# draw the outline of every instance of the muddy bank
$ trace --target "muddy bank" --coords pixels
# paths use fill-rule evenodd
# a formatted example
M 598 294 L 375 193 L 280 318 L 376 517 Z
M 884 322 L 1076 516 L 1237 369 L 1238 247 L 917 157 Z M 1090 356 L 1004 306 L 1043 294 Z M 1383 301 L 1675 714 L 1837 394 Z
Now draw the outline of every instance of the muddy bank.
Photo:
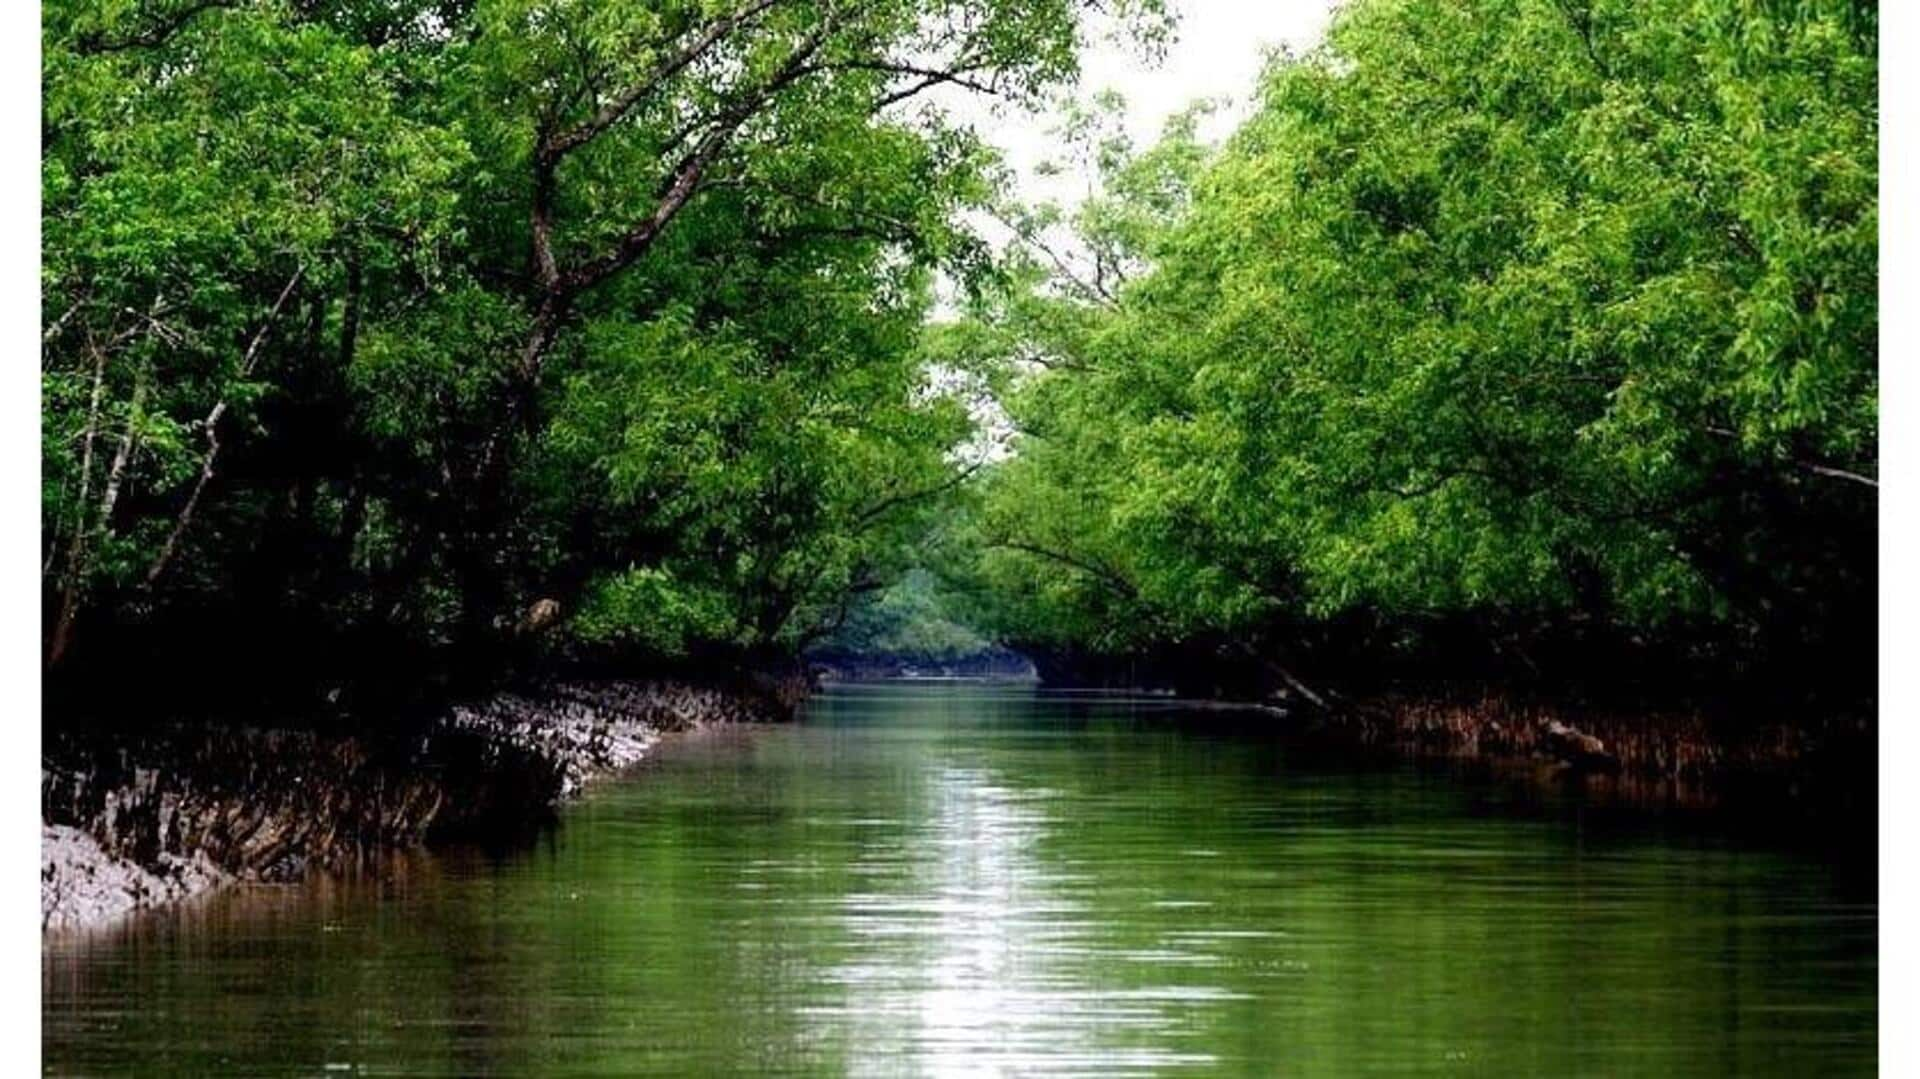
M 1760 793 L 1836 803 L 1871 798 L 1877 748 L 1875 723 L 1861 714 L 1740 714 L 1683 708 L 1611 708 L 1486 693 L 1460 696 L 1385 694 L 1347 703 L 1309 721 L 1314 734 L 1322 739 L 1409 755 L 1479 762 L 1553 782 L 1568 782 L 1625 802 L 1712 806 L 1730 798 Z
M 394 850 L 453 838 L 493 838 L 539 827 L 560 803 L 598 776 L 632 766 L 664 735 L 711 724 L 781 720 L 790 717 L 806 687 L 795 678 L 720 687 L 669 681 L 606 681 L 556 684 L 521 693 L 502 693 L 396 729 L 337 732 L 175 724 L 143 729 L 48 725 L 42 769 L 42 929 L 83 929 L 234 881 L 291 881 L 313 871 L 351 872 Z

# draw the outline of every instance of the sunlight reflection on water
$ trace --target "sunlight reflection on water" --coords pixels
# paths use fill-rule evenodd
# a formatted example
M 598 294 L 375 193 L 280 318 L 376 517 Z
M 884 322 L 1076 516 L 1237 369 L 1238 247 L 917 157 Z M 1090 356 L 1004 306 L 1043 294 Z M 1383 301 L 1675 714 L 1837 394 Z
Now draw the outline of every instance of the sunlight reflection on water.
M 1059 823 L 1049 819 L 1044 806 L 1058 795 L 1045 789 L 1017 789 L 998 784 L 986 770 L 942 766 L 928 772 L 926 831 L 913 846 L 927 853 L 908 895 L 851 894 L 843 903 L 847 930 L 855 938 L 888 942 L 859 952 L 829 975 L 854 1002 L 844 1007 L 809 1009 L 807 1014 L 835 1026 L 847 1024 L 870 1050 L 871 1073 L 887 1073 L 885 1061 L 910 1055 L 930 1074 L 1128 1072 L 1212 1064 L 1211 1053 L 1128 1045 L 1120 1035 L 1133 1030 L 1176 1041 L 1183 1032 L 1180 1008 L 1232 996 L 1226 989 L 1175 985 L 1103 989 L 1087 987 L 1084 966 L 1122 962 L 1146 965 L 1203 961 L 1206 957 L 1104 948 L 1098 942 L 1100 929 L 1073 891 L 1098 883 L 1088 874 L 1060 873 L 1035 853 L 1038 842 Z M 889 1043 L 898 1044 L 901 1057 L 885 1052 Z M 909 948 L 892 947 L 895 940 L 912 941 Z
M 639 778 L 597 789 L 531 850 L 452 850 L 400 860 L 379 880 L 238 891 L 89 938 L 50 942 L 43 960 L 43 1040 L 56 1074 L 314 1074 L 333 1064 L 384 1075 L 789 1073 L 878 1075 L 1462 1072 L 1477 1074 L 1843 1074 L 1873 1070 L 1876 917 L 1871 887 L 1836 861 L 1646 825 L 1606 828 L 1575 810 L 1484 808 L 1491 791 L 1454 775 L 1305 755 L 1272 737 L 1207 731 L 1164 700 L 916 687 L 842 690 L 817 701 L 802 724 L 671 741 Z

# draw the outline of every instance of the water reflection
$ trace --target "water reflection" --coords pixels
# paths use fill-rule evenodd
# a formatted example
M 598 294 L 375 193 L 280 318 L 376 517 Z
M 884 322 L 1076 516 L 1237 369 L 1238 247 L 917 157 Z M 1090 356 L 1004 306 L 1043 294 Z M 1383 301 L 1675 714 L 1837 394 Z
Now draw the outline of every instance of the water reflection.
M 55 941 L 43 959 L 43 1040 L 55 1073 L 674 1074 L 1051 1074 L 1444 1071 L 1501 1074 L 1849 1074 L 1873 1067 L 1875 915 L 1871 892 L 1829 860 L 1682 832 L 1605 828 L 1578 814 L 1483 812 L 1487 791 L 1445 776 L 1304 756 L 1282 743 L 1161 722 L 1168 702 L 945 691 L 836 693 L 799 726 L 674 743 L 637 782 L 601 789 L 536 848 L 503 857 L 462 850 L 409 860 L 382 878 L 232 894 L 95 937 Z
M 1213 1062 L 1209 1054 L 1127 1043 L 1127 1033 L 1178 1034 L 1169 1006 L 1194 999 L 1194 992 L 1176 987 L 1090 988 L 1078 964 L 1099 953 L 1099 928 L 1074 892 L 1094 879 L 1042 856 L 1039 843 L 1057 823 L 1046 812 L 1055 792 L 1006 786 L 985 769 L 941 765 L 927 770 L 924 826 L 909 845 L 916 862 L 903 880 L 889 870 L 881 875 L 892 888 L 852 891 L 840 903 L 847 931 L 858 943 L 850 960 L 829 973 L 851 1003 L 809 1010 L 810 1016 L 862 1047 L 853 1071 L 863 1074 L 897 1074 L 903 1063 L 930 1074 L 1098 1071 L 1107 1074 Z M 1152 963 L 1163 957 L 1141 954 L 1113 958 Z

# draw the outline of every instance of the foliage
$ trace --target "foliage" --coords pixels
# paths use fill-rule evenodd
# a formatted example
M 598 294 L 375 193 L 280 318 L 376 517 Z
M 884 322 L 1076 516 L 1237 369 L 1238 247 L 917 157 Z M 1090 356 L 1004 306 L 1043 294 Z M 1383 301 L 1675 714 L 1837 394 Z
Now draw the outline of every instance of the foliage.
M 471 661 L 535 639 L 556 650 L 746 653 L 795 648 L 905 566 L 911 536 L 959 485 L 948 451 L 967 433 L 962 405 L 928 387 L 918 335 L 938 270 L 969 280 L 984 264 L 961 213 L 992 195 L 991 154 L 932 94 L 991 94 L 1030 104 L 1073 72 L 1090 0 L 943 0 L 918 6 L 815 0 L 64 0 L 44 13 L 44 578 L 49 663 L 86 641 L 96 664 L 155 648 L 286 665 L 307 647 L 360 648 L 389 662 L 455 645 Z M 1158 3 L 1122 4 L 1125 24 L 1150 42 L 1166 30 Z
M 1486 634 L 1538 635 L 1545 624 L 1582 624 L 1749 657 L 1817 648 L 1854 652 L 1872 625 L 1876 396 L 1876 17 L 1860 4 L 1663 0 L 1655 4 L 1530 0 L 1497 19 L 1444 0 L 1361 0 L 1344 9 L 1323 49 L 1272 63 L 1253 116 L 1215 156 L 1194 155 L 1190 125 L 1149 153 L 1107 152 L 1105 194 L 1078 215 L 1080 266 L 1146 268 L 1118 285 L 1054 265 L 1038 283 L 970 312 L 978 355 L 1020 371 L 1006 403 L 1022 433 L 972 525 L 979 554 L 972 571 L 1001 627 L 1023 639 L 1085 641 L 1116 649 L 1213 633 L 1283 649 L 1337 624 L 1449 631 L 1467 617 Z
M 1206 103 L 1175 118 L 1155 146 L 1130 146 L 1110 96 L 1065 116 L 1061 148 L 1103 188 L 1074 209 L 1010 205 L 994 155 L 938 105 L 940 94 L 995 94 L 1031 105 L 1072 75 L 1091 12 L 1115 13 L 1151 50 L 1168 30 L 1157 0 L 945 0 L 915 5 L 781 0 L 64 0 L 43 15 L 43 583 L 48 661 L 60 670 L 145 655 L 225 662 L 261 680 L 316 651 L 406 666 L 451 654 L 486 672 L 523 655 L 759 657 L 838 639 L 956 648 L 970 619 L 1009 639 L 1095 651 L 1232 647 L 1289 674 L 1297 655 L 1389 655 L 1481 642 L 1522 657 L 1549 641 L 1610 642 L 1753 669 L 1789 655 L 1837 672 L 1870 660 L 1877 441 L 1877 13 L 1845 0 L 1522 0 L 1499 15 L 1445 0 L 1353 0 L 1314 53 L 1274 58 L 1252 114 L 1223 147 L 1199 139 Z M 979 437 L 985 393 L 1015 431 L 1006 455 Z M 965 317 L 928 325 L 942 274 Z M 893 587 L 916 564 L 938 568 L 941 584 Z
M 862 657 L 886 657 L 913 662 L 938 663 L 951 662 L 981 655 L 990 649 L 993 643 L 951 617 L 953 600 L 943 594 L 936 576 L 924 568 L 915 568 L 886 590 L 871 593 L 851 609 L 845 621 L 819 644 L 823 654 Z

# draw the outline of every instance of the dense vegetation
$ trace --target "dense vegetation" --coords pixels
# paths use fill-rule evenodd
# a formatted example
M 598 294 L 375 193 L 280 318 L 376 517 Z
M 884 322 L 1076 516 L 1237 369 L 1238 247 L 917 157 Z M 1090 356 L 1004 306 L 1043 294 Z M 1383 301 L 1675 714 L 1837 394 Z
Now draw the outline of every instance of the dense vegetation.
M 1493 16 L 1447 0 L 1364 0 L 1346 6 L 1322 49 L 1270 65 L 1253 115 L 1217 154 L 1194 141 L 1195 117 L 1180 117 L 1161 144 L 1138 153 L 1090 116 L 1077 129 L 1106 189 L 1066 221 L 1077 235 L 1059 243 L 1058 213 L 1018 216 L 1029 281 L 944 331 L 951 353 L 1003 374 L 1017 452 L 989 478 L 976 518 L 952 538 L 997 631 L 1043 649 L 1192 650 L 1241 658 L 1310 695 L 1319 673 L 1468 672 L 1618 683 L 1637 670 L 1721 679 L 1760 673 L 1871 692 L 1876 575 L 1876 15 L 1871 3 L 1529 0 Z
M 985 267 L 982 245 L 955 222 L 993 195 L 991 154 L 931 99 L 973 93 L 1029 102 L 1073 73 L 1092 0 L 944 0 L 908 5 L 847 0 L 60 0 L 44 10 L 43 216 L 44 602 L 46 662 L 61 683 L 95 684 L 136 664 L 265 684 L 319 667 L 364 688 L 383 670 L 404 681 L 451 669 L 485 673 L 527 654 L 749 657 L 791 651 L 838 622 L 851 599 L 898 576 L 927 517 L 958 483 L 947 454 L 967 433 L 965 405 L 930 381 L 917 350 L 936 271 L 966 284 Z M 1150 2 L 1121 5 L 1121 25 L 1149 48 L 1165 24 Z
M 981 139 L 930 101 L 975 92 L 1033 103 L 1072 76 L 1090 12 L 1112 13 L 1149 48 L 1166 28 L 1157 3 L 1086 0 L 598 0 L 65 0 L 44 12 L 44 608 L 46 660 L 57 676 L 216 669 L 259 685 L 317 669 L 352 685 L 507 669 L 524 658 L 764 661 L 826 641 L 947 654 L 989 637 L 1044 652 L 1227 659 L 1315 698 L 1327 682 L 1403 670 L 1614 679 L 1626 665 L 1718 679 L 1763 674 L 1869 686 L 1876 582 L 1877 11 L 1844 0 L 1522 0 L 1492 15 L 1450 0 L 1351 0 L 1319 50 L 1271 63 L 1250 119 L 1221 147 L 1202 144 L 1194 112 L 1144 150 L 1112 134 L 1098 107 L 1073 119 L 1067 138 L 1104 185 L 1072 211 L 1012 205 Z M 988 461 L 965 448 L 986 386 L 1013 426 L 1010 455 Z M 995 217 L 1015 235 L 997 252 L 967 225 Z M 962 317 L 934 319 L 934 281 L 946 277 Z

